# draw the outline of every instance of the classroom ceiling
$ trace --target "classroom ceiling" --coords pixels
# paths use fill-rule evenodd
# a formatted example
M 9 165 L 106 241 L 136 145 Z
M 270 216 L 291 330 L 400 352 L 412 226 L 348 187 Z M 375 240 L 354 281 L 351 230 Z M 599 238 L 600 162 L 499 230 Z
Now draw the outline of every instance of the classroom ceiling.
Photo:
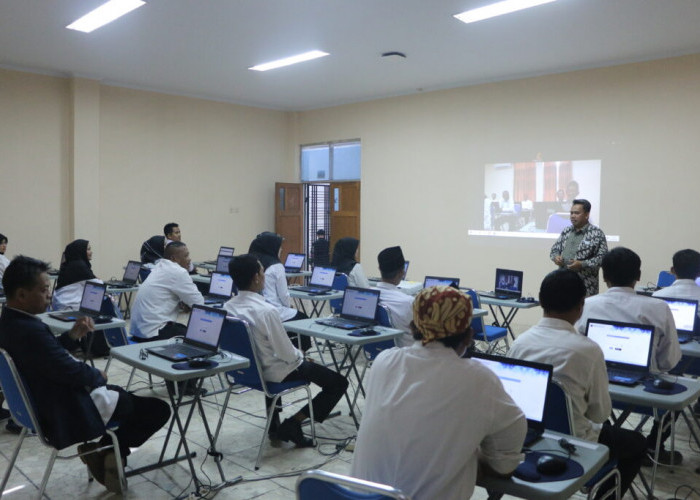
M 148 4 L 88 35 L 64 27 L 105 0 L 0 0 L 0 67 L 65 76 L 92 78 L 113 85 L 191 96 L 280 110 L 305 110 L 426 91 L 670 57 L 700 52 L 700 0 L 564 0 L 467 26 L 454 18 L 453 14 L 486 4 L 490 0 L 146 0 Z M 330 52 L 329 57 L 263 73 L 247 70 L 250 66 L 314 49 Z M 402 51 L 406 59 L 380 57 L 386 51 Z

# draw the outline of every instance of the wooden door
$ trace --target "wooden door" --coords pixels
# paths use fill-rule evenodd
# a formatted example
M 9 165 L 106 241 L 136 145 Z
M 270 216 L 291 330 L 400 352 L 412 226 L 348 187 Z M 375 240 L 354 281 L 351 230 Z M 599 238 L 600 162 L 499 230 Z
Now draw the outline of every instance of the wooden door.
M 284 264 L 287 253 L 304 253 L 304 242 L 303 233 L 304 223 L 303 216 L 304 212 L 303 185 L 295 183 L 275 183 L 275 232 L 283 236 L 285 239 L 282 249 L 281 259 Z
M 330 183 L 330 213 L 331 253 L 336 241 L 341 238 L 346 237 L 352 237 L 360 239 L 360 181 L 354 182 Z

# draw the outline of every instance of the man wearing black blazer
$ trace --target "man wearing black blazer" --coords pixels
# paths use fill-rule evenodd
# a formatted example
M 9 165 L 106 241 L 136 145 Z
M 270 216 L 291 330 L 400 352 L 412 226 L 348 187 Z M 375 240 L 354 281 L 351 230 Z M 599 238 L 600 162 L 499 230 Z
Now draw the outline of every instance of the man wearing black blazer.
M 57 338 L 35 315 L 45 311 L 50 301 L 50 289 L 46 263 L 28 257 L 20 256 L 14 259 L 7 268 L 2 280 L 7 302 L 0 318 L 0 347 L 8 352 L 28 386 L 36 407 L 39 421 L 50 443 L 59 450 L 76 443 L 89 441 L 101 437 L 100 443 L 86 443 L 78 447 L 81 453 L 109 444 L 111 440 L 104 435 L 106 423 L 112 419 L 119 421 L 119 428 L 116 432 L 124 462 L 130 447 L 138 447 L 166 423 L 170 416 L 170 406 L 160 399 L 135 396 L 116 386 L 108 385 L 106 373 L 75 359 L 68 351 L 78 347 L 77 341 L 95 327 L 91 318 L 80 318 L 71 330 Z M 114 451 L 108 450 L 81 457 L 88 465 L 95 478 L 113 492 L 120 492 Z

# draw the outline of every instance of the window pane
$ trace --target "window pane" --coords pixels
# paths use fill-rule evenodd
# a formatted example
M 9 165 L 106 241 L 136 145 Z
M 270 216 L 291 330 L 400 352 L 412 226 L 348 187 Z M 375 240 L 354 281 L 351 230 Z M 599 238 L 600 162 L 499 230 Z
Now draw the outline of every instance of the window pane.
M 360 180 L 361 176 L 361 170 L 360 166 L 361 156 L 361 147 L 359 143 L 333 144 L 333 180 Z
M 329 180 L 329 146 L 308 146 L 301 149 L 301 181 L 312 182 L 323 180 Z

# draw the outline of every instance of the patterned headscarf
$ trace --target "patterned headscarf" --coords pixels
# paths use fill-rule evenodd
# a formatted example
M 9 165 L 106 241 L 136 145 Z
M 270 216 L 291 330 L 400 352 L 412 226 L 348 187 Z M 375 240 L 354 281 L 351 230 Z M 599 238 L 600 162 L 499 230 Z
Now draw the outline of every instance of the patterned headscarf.
M 466 294 L 450 286 L 434 286 L 423 289 L 416 297 L 413 304 L 413 320 L 416 327 L 421 332 L 423 345 L 435 340 L 452 336 L 466 331 L 471 324 L 473 308 L 471 298 Z

